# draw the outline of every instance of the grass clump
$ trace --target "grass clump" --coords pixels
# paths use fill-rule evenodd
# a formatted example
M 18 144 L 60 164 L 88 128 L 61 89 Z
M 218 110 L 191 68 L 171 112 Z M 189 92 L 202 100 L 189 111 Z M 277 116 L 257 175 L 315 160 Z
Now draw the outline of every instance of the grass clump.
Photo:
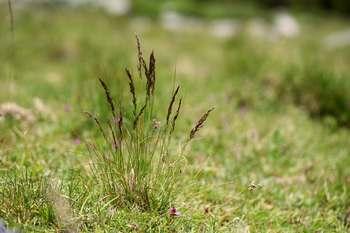
M 23 171 L 14 170 L 6 171 L 6 174 L 1 175 L 1 182 L 0 197 L 1 201 L 0 216 L 6 220 L 16 220 L 18 224 L 27 225 L 41 225 L 52 226 L 56 224 L 55 213 L 54 209 L 47 195 L 48 189 L 48 184 L 45 177 L 35 174 L 27 170 Z
M 350 114 L 349 110 L 350 106 L 350 83 L 346 77 L 331 71 L 320 67 L 317 65 L 307 65 L 304 67 L 299 67 L 291 69 L 287 72 L 287 77 L 286 82 L 284 85 L 286 89 L 284 92 L 292 96 L 295 103 L 305 109 L 312 117 L 332 119 L 339 126 L 350 127 Z
M 93 155 L 92 170 L 95 181 L 102 187 L 104 198 L 108 203 L 117 208 L 125 207 L 142 211 L 155 211 L 161 213 L 165 213 L 173 203 L 177 191 L 179 178 L 181 174 L 181 165 L 183 161 L 183 152 L 189 141 L 193 139 L 203 125 L 212 109 L 206 112 L 198 121 L 183 144 L 177 149 L 172 147 L 172 138 L 181 109 L 183 99 L 179 97 L 180 86 L 176 87 L 172 93 L 163 124 L 156 115 L 155 95 L 156 81 L 156 60 L 153 52 L 151 53 L 147 64 L 141 49 L 140 41 L 137 36 L 138 65 L 137 69 L 140 82 L 144 82 L 143 97 L 137 93 L 136 81 L 130 70 L 125 69 L 131 97 L 131 104 L 125 106 L 120 98 L 116 104 L 105 81 L 98 79 L 105 93 L 106 99 L 110 112 L 108 120 L 104 121 L 91 114 L 87 113 L 95 123 L 103 137 L 103 142 L 88 143 L 89 152 Z

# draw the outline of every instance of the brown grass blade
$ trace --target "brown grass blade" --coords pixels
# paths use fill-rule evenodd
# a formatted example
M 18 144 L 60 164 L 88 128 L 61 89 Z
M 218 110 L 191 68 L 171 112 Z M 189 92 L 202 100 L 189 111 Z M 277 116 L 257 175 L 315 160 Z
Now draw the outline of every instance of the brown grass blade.
M 129 90 L 132 96 L 133 110 L 134 116 L 136 116 L 137 106 L 137 101 L 136 97 L 135 86 L 134 81 L 130 72 L 126 67 L 125 69 L 126 73 L 129 80 Z
M 170 133 L 171 134 L 172 134 L 175 128 L 177 118 L 178 118 L 180 111 L 182 103 L 182 98 L 180 98 L 176 112 L 172 120 L 172 127 Z

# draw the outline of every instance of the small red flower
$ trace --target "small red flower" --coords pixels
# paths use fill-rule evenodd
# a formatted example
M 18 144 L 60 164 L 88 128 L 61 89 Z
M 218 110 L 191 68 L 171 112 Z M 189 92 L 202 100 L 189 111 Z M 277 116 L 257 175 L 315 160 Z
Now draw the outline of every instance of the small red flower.
M 174 207 L 173 207 L 169 209 L 169 215 L 172 217 L 177 217 L 181 216 L 181 213 Z
M 72 106 L 69 104 L 65 104 L 64 107 L 64 111 L 67 113 L 72 111 Z
M 73 139 L 73 143 L 76 145 L 80 145 L 81 143 L 81 139 L 77 137 Z

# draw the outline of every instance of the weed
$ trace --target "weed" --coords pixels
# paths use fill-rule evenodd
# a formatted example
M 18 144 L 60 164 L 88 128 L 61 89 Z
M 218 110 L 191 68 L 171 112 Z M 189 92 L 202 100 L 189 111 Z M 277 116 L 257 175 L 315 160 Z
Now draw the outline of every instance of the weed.
M 144 100 L 137 96 L 134 77 L 129 70 L 125 69 L 131 96 L 131 103 L 132 115 L 128 111 L 129 107 L 122 107 L 122 101 L 116 106 L 106 83 L 101 78 L 99 81 L 105 93 L 106 101 L 109 106 L 111 118 L 107 122 L 103 122 L 92 114 L 87 112 L 89 117 L 93 119 L 104 139 L 104 143 L 88 143 L 89 152 L 94 156 L 92 164 L 93 178 L 102 186 L 104 195 L 108 201 L 116 207 L 123 207 L 136 208 L 142 211 L 156 211 L 164 213 L 170 206 L 174 199 L 180 174 L 180 166 L 183 160 L 182 151 L 176 152 L 170 150 L 171 139 L 181 110 L 182 99 L 178 97 L 180 89 L 179 85 L 171 96 L 166 115 L 166 124 L 162 125 L 153 112 L 154 108 L 154 93 L 156 85 L 156 60 L 152 51 L 147 65 L 142 52 L 139 38 L 137 36 L 138 64 L 137 68 L 140 78 L 140 82 L 145 81 Z M 210 109 L 200 119 L 192 130 L 186 144 L 193 138 L 203 125 L 212 109 Z M 177 107 L 174 111 L 173 107 L 177 102 Z

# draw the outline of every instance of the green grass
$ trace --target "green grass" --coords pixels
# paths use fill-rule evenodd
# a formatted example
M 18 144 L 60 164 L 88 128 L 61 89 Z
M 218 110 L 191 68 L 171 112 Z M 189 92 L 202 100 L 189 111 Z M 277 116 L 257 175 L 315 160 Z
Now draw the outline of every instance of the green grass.
M 15 41 L 11 41 L 6 8 L 1 8 L 0 17 L 0 102 L 14 102 L 34 111 L 33 99 L 38 96 L 47 106 L 55 117 L 42 116 L 33 125 L 10 119 L 0 122 L 0 217 L 10 226 L 26 232 L 55 232 L 59 231 L 78 232 L 220 232 L 278 232 L 348 232 L 344 218 L 350 206 L 350 131 L 344 124 L 336 124 L 339 116 L 348 115 L 349 109 L 346 105 L 350 91 L 346 80 L 350 73 L 348 49 L 328 51 L 321 46 L 320 38 L 335 29 L 344 27 L 347 23 L 344 19 L 331 17 L 327 19 L 305 14 L 297 15 L 306 33 L 299 38 L 270 43 L 255 39 L 244 34 L 229 40 L 220 40 L 199 32 L 176 34 L 165 31 L 155 20 L 147 27 L 138 25 L 127 18 L 115 18 L 91 10 L 73 11 L 62 9 L 15 13 Z M 113 96 L 131 100 L 123 68 L 132 67 L 131 72 L 137 74 L 134 37 L 135 32 L 141 35 L 146 55 L 153 49 L 157 59 L 157 86 L 154 103 L 154 114 L 162 117 L 167 110 L 174 83 L 180 83 L 184 100 L 181 116 L 173 135 L 173 148 L 177 148 L 200 115 L 212 106 L 216 107 L 202 131 L 189 147 L 181 171 L 180 184 L 171 205 L 181 212 L 181 217 L 173 218 L 165 211 L 143 210 L 131 205 L 120 207 L 107 198 L 102 185 L 92 175 L 90 165 L 94 158 L 81 141 L 92 139 L 101 146 L 103 139 L 94 125 L 82 112 L 91 111 L 107 121 L 109 112 L 103 90 L 99 87 L 98 78 L 103 76 Z M 297 101 L 299 96 L 303 100 L 311 93 L 313 102 Z M 327 111 L 313 111 L 314 102 Z

